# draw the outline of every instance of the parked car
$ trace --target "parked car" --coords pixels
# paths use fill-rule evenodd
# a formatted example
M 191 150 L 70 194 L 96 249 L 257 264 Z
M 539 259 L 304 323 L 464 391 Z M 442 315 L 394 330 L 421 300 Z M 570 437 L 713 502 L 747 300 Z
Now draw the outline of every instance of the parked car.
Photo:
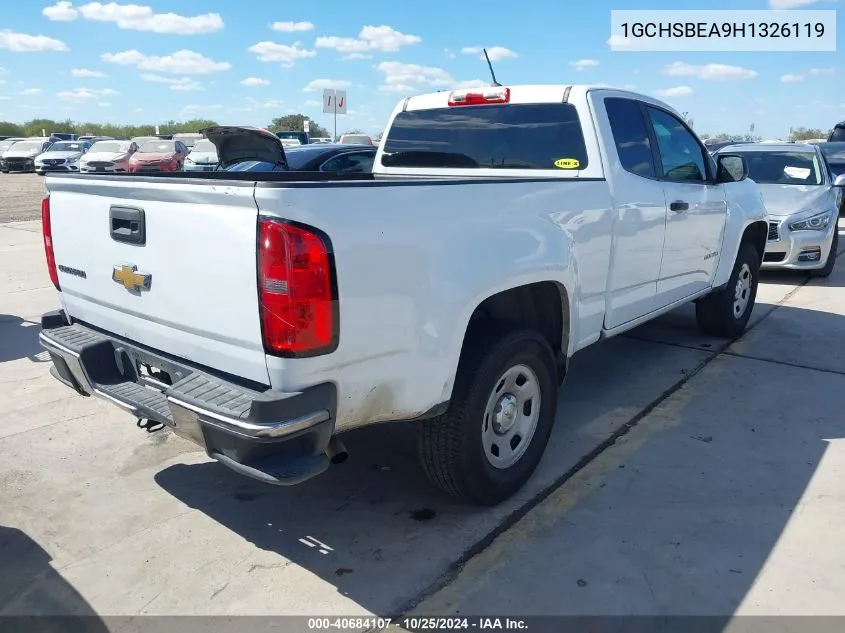
M 519 491 L 540 462 L 555 420 L 558 393 L 572 355 L 593 343 L 628 330 L 693 300 L 701 331 L 734 339 L 744 331 L 755 304 L 759 270 L 768 227 L 758 185 L 746 177 L 744 158 L 726 153 L 715 162 L 676 110 L 652 97 L 600 86 L 503 86 L 405 97 L 394 110 L 371 174 L 210 172 L 180 174 L 178 184 L 156 173 L 139 182 L 92 176 L 80 181 L 47 176 L 42 215 L 49 276 L 61 293 L 62 310 L 43 315 L 39 337 L 54 363 L 53 375 L 83 395 L 95 395 L 192 440 L 223 465 L 268 484 L 294 485 L 317 475 L 347 456 L 340 435 L 356 427 L 405 419 L 417 424 L 422 466 L 434 484 L 473 503 L 494 504 Z M 286 163 L 286 148 L 258 129 L 245 147 L 243 129 L 216 128 L 220 163 L 236 162 L 249 152 L 261 162 Z
M 341 136 L 338 142 L 341 144 L 362 145 L 374 145 L 371 137 L 367 135 L 359 134 L 347 134 Z
M 95 142 L 80 161 L 79 168 L 81 173 L 127 173 L 129 169 L 129 161 L 131 157 L 138 149 L 134 142 L 125 140 L 103 140 Z
M 279 139 L 282 145 L 286 147 L 303 146 L 298 139 L 290 138 L 282 138 L 284 139 Z
M 208 138 L 202 138 L 197 140 L 184 162 L 184 171 L 215 171 L 218 167 L 218 160 L 217 151 L 213 143 Z
M 300 145 L 305 145 L 309 144 L 309 136 L 307 133 L 300 131 L 279 131 L 274 134 L 280 139 L 294 139 L 298 140 Z
M 144 143 L 148 141 L 158 141 L 163 140 L 156 136 L 138 136 L 136 137 L 132 137 L 130 140 L 140 147 Z
M 35 172 L 41 175 L 49 171 L 71 172 L 75 172 L 79 171 L 79 165 L 82 158 L 89 150 L 91 146 L 89 142 L 71 141 L 59 141 L 54 143 L 44 152 L 39 155 L 35 159 Z
M 76 134 L 63 132 L 51 132 L 49 136 L 58 140 L 67 141 L 79 140 Z
M 332 139 L 328 137 L 311 137 L 310 139 L 310 143 L 308 144 L 323 144 L 332 143 Z
M 15 142 L 5 153 L 3 159 L 3 167 L 2 171 L 5 173 L 14 172 L 33 172 L 36 170 L 35 165 L 35 158 L 49 148 L 52 143 L 49 139 L 42 137 L 34 137 Z
M 87 135 L 85 136 L 80 136 L 75 140 L 91 143 L 92 145 L 97 142 L 103 140 L 113 140 L 113 137 L 107 136 L 95 136 Z
M 346 174 L 371 173 L 377 148 L 372 146 L 361 146 L 330 144 L 310 144 L 306 146 L 288 147 L 284 148 L 288 168 L 266 162 L 256 161 L 245 161 L 229 166 L 226 171 L 254 171 L 258 172 L 277 171 L 311 171 Z
M 9 139 L 13 137 L 6 135 L 5 135 L 0 135 L 0 141 L 8 140 Z
M 0 172 L 4 173 L 8 173 L 8 170 L 5 166 L 4 158 L 7 151 L 17 142 L 25 139 L 21 137 L 7 137 L 0 141 Z
M 187 148 L 181 141 L 165 140 L 148 140 L 138 146 L 137 150 L 131 157 L 129 161 L 129 173 L 143 172 L 173 172 L 182 170 L 185 159 L 189 152 Z
M 827 140 L 829 142 L 841 142 L 845 141 L 845 121 L 836 124 L 832 129 Z
M 838 217 L 843 195 L 842 183 L 838 184 L 827 167 L 820 145 L 793 143 L 789 144 L 758 146 L 729 146 L 720 151 L 740 156 L 747 162 L 748 176 L 758 184 L 767 210 L 768 232 L 762 267 L 768 269 L 785 269 L 807 271 L 811 276 L 826 277 L 832 273 L 838 246 Z
M 172 140 L 178 140 L 182 142 L 190 150 L 194 147 L 195 143 L 204 137 L 199 133 L 178 133 L 173 135 L 172 136 Z
M 820 148 L 831 171 L 835 176 L 845 174 L 845 141 L 841 142 L 828 142 L 820 145 Z

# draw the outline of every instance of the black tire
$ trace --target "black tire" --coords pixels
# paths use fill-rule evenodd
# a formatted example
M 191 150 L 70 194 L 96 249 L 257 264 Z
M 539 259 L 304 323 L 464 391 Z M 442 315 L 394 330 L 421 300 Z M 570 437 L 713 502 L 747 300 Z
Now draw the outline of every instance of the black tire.
M 699 329 L 703 334 L 733 339 L 738 337 L 744 332 L 754 307 L 758 287 L 761 259 L 757 249 L 751 242 L 744 242 L 740 247 L 731 275 L 727 284 L 722 290 L 714 292 L 696 302 L 696 316 Z M 735 294 L 741 273 L 749 276 L 749 286 L 747 290 L 747 303 L 738 315 L 735 308 Z
M 541 460 L 554 423 L 558 385 L 555 357 L 546 339 L 536 331 L 500 325 L 485 325 L 468 334 L 455 382 L 448 412 L 437 418 L 420 422 L 418 432 L 418 448 L 421 465 L 431 482 L 445 492 L 479 505 L 494 505 L 510 497 L 526 483 Z M 534 431 L 521 455 L 508 467 L 494 467 L 486 453 L 482 440 L 487 405 L 506 372 L 521 364 L 533 372 L 539 391 L 539 409 Z
M 809 271 L 810 277 L 824 278 L 828 277 L 834 269 L 838 247 L 839 236 L 838 227 L 835 229 L 831 248 L 827 260 L 822 268 Z

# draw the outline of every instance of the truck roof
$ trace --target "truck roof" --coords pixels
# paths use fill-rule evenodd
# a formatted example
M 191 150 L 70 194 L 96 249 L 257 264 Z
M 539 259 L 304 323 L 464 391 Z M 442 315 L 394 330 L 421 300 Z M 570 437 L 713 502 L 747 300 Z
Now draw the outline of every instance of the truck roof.
M 406 98 L 401 101 L 397 110 L 418 110 L 448 107 L 449 96 L 454 93 L 476 93 L 482 91 L 493 91 L 507 88 L 510 92 L 508 102 L 512 104 L 531 103 L 555 103 L 583 101 L 586 97 L 587 93 L 593 90 L 611 90 L 615 92 L 623 92 L 644 100 L 660 103 L 674 112 L 675 110 L 656 99 L 643 94 L 605 84 L 529 84 L 525 85 L 493 86 L 466 88 L 459 88 L 418 95 Z

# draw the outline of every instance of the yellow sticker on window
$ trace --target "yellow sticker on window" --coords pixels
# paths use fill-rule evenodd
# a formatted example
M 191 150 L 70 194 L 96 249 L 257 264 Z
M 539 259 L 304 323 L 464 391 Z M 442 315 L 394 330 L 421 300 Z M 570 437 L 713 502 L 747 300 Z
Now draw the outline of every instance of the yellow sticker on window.
M 563 158 L 558 160 L 553 164 L 558 168 L 563 169 L 577 169 L 580 167 L 580 163 L 577 159 L 567 158 Z

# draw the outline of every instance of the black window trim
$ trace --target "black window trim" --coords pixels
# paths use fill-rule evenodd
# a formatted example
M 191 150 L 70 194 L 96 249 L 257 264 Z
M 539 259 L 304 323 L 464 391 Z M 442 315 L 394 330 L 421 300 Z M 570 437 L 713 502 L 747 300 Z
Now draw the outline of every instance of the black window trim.
M 640 100 L 639 102 L 645 121 L 655 162 L 655 170 L 658 175 L 656 180 L 677 184 L 708 185 L 717 184 L 712 163 L 712 157 L 692 130 L 684 121 L 669 109 Z M 678 121 L 690 134 L 700 149 L 705 167 L 705 179 L 701 181 L 677 180 L 666 177 L 664 171 L 656 136 L 651 119 L 647 112 L 649 108 L 662 112 Z

